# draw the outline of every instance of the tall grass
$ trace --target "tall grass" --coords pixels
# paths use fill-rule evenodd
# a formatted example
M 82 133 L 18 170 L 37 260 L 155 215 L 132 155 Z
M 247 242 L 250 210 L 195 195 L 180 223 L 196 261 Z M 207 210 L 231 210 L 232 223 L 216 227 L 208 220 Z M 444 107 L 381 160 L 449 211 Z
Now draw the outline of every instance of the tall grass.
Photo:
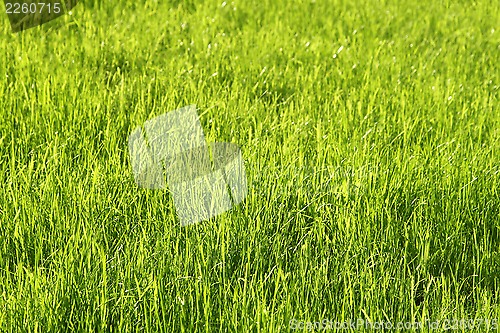
M 452 319 L 493 320 L 500 317 L 500 123 L 499 100 L 500 8 L 494 1 L 348 1 L 144 1 L 81 2 L 71 14 L 35 29 L 12 35 L 4 14 L 0 52 L 0 331 L 14 332 L 102 331 L 187 332 L 203 331 L 278 332 L 291 330 L 291 320 L 304 322 L 362 320 L 399 322 Z M 208 141 L 229 141 L 242 147 L 250 192 L 244 204 L 211 220 L 188 227 L 180 227 L 169 193 L 136 188 L 128 159 L 127 136 L 137 126 L 162 113 L 196 103 Z

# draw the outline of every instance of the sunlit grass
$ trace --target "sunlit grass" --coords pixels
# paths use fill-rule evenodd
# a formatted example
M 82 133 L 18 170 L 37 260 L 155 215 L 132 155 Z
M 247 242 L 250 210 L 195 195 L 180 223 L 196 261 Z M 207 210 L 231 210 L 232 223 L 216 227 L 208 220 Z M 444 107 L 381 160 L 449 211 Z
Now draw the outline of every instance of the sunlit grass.
M 289 329 L 290 320 L 309 322 L 324 320 L 420 321 L 459 318 L 492 320 L 500 317 L 500 125 L 499 98 L 500 10 L 493 1 L 464 1 L 459 4 L 427 1 L 320 1 L 167 1 L 80 3 L 69 16 L 19 34 L 12 34 L 4 15 L 0 53 L 0 331 L 142 331 L 153 332 L 240 331 L 282 332 Z M 232 142 L 242 147 L 250 192 L 243 204 L 211 220 L 189 227 L 180 227 L 168 192 L 137 189 L 128 159 L 127 136 L 136 127 L 161 113 L 196 103 L 208 141 Z

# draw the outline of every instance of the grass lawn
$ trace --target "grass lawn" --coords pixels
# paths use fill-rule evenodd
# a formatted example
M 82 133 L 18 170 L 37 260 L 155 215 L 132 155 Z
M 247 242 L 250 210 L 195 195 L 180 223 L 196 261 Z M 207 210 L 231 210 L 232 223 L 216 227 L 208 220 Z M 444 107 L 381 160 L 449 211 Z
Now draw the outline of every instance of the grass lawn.
M 500 4 L 496 1 L 299 0 L 199 1 L 86 1 L 76 5 L 71 14 L 21 33 L 11 33 L 7 15 L 1 15 L 0 66 L 0 332 L 126 332 L 287 332 L 342 328 L 340 324 L 365 321 L 364 326 L 343 331 L 364 330 L 368 324 L 422 322 L 442 324 L 445 319 L 466 320 L 472 331 L 500 331 L 500 254 Z M 169 191 L 140 189 L 135 184 L 128 155 L 127 138 L 133 129 L 154 117 L 189 104 L 196 104 L 208 142 L 233 142 L 241 147 L 247 172 L 248 196 L 241 205 L 208 221 L 181 228 Z

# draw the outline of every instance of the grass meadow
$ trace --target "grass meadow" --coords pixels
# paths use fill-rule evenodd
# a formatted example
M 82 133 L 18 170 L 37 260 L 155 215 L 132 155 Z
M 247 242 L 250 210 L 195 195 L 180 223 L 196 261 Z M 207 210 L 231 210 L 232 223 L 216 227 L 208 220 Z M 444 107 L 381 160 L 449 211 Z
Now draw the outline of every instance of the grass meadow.
M 69 15 L 14 35 L 5 14 L 1 16 L 0 63 L 0 332 L 209 332 L 366 331 L 368 327 L 341 327 L 331 323 L 354 321 L 397 323 L 466 320 L 476 327 L 459 326 L 457 331 L 500 331 L 495 322 L 500 316 L 500 6 L 498 1 L 365 0 L 133 1 L 97 1 L 81 1 Z M 159 114 L 196 103 L 208 142 L 233 142 L 241 147 L 246 166 L 249 194 L 244 202 L 230 211 L 202 223 L 181 228 L 168 191 L 140 189 L 135 184 L 128 155 L 127 138 L 133 129 Z M 418 331 L 442 332 L 446 327 L 423 327 Z

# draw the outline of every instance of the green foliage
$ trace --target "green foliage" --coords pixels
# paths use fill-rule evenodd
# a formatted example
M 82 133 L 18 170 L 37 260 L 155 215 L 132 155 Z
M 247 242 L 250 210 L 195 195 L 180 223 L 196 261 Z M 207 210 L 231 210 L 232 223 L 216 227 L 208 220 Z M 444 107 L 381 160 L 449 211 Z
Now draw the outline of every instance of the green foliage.
M 0 331 L 17 332 L 101 331 L 188 332 L 208 331 L 287 332 L 290 320 L 306 321 L 362 319 L 376 321 L 419 321 L 452 318 L 500 318 L 500 124 L 499 99 L 500 9 L 495 1 L 294 1 L 88 1 L 73 8 L 70 15 L 14 35 L 4 14 L 0 50 Z M 244 204 L 207 222 L 180 228 L 168 192 L 136 189 L 128 158 L 127 137 L 132 130 L 154 116 L 190 104 L 197 104 L 208 141 L 234 142 L 243 149 L 250 192 Z

